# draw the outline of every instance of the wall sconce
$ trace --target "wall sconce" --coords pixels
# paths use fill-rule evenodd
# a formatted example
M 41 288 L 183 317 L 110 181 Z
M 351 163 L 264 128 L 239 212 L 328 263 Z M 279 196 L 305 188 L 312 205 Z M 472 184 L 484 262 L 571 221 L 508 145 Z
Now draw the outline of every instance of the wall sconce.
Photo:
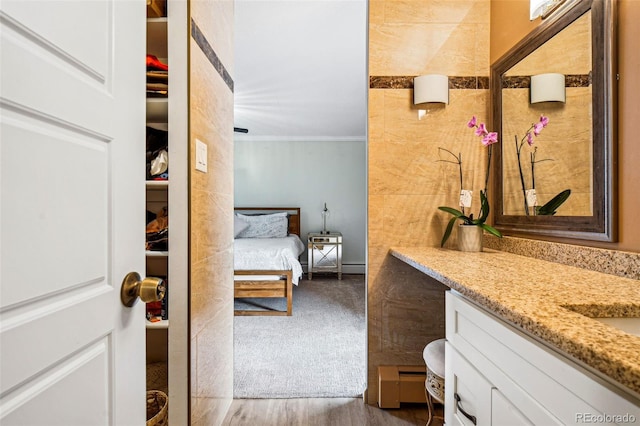
M 565 78 L 564 74 L 554 73 L 547 73 L 531 76 L 530 91 L 530 103 L 549 102 L 566 102 L 566 97 Z
M 542 16 L 543 19 L 550 14 L 554 10 L 566 0 L 530 0 L 530 20 L 532 21 L 538 17 Z
M 427 75 L 418 76 L 414 78 L 414 104 L 417 105 L 425 103 L 441 103 L 448 104 L 449 98 L 448 76 L 437 74 L 429 74 Z M 418 118 L 421 119 L 426 114 L 426 110 L 418 110 Z

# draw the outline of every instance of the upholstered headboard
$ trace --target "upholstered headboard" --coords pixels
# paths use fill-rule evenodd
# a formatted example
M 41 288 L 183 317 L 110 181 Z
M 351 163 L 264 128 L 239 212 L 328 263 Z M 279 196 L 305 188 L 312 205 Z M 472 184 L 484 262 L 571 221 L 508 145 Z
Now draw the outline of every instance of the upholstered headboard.
M 288 216 L 288 233 L 300 236 L 300 208 L 290 207 L 234 207 L 234 212 L 249 215 L 270 214 L 274 213 L 287 212 Z

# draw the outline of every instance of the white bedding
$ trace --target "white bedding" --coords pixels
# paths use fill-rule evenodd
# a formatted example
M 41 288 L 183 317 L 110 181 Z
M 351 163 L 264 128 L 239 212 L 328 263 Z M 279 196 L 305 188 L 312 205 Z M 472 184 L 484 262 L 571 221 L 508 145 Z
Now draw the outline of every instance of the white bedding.
M 297 235 L 290 235 L 283 238 L 238 238 L 234 240 L 234 270 L 292 270 L 292 282 L 297 285 L 299 280 L 302 276 L 302 267 L 297 258 L 304 252 L 305 245 Z

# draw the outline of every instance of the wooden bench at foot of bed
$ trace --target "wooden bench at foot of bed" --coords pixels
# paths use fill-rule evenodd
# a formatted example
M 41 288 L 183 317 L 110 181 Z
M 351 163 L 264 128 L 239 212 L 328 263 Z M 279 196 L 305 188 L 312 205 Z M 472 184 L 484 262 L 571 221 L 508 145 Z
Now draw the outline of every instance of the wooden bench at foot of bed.
M 236 270 L 234 273 L 234 298 L 287 298 L 287 311 L 269 310 L 234 310 L 235 316 L 254 316 L 258 315 L 267 316 L 292 316 L 292 299 L 293 293 L 292 274 L 292 270 L 269 271 L 271 270 Z M 265 279 L 267 275 L 270 279 Z

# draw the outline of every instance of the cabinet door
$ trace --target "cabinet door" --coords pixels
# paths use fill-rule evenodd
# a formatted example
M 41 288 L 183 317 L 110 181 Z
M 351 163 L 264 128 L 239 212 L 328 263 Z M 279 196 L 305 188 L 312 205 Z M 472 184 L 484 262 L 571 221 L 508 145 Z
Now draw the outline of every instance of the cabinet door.
M 491 424 L 491 396 L 492 386 L 483 375 L 479 372 L 459 353 L 447 342 L 446 346 L 445 359 L 446 364 L 451 367 L 446 369 L 445 386 L 445 398 L 447 402 L 445 406 L 445 424 L 450 425 L 462 425 L 466 426 Z
M 493 388 L 491 394 L 491 426 L 512 426 L 514 425 L 527 426 L 534 424 L 526 418 L 516 407 L 513 403 L 506 398 L 498 389 Z

